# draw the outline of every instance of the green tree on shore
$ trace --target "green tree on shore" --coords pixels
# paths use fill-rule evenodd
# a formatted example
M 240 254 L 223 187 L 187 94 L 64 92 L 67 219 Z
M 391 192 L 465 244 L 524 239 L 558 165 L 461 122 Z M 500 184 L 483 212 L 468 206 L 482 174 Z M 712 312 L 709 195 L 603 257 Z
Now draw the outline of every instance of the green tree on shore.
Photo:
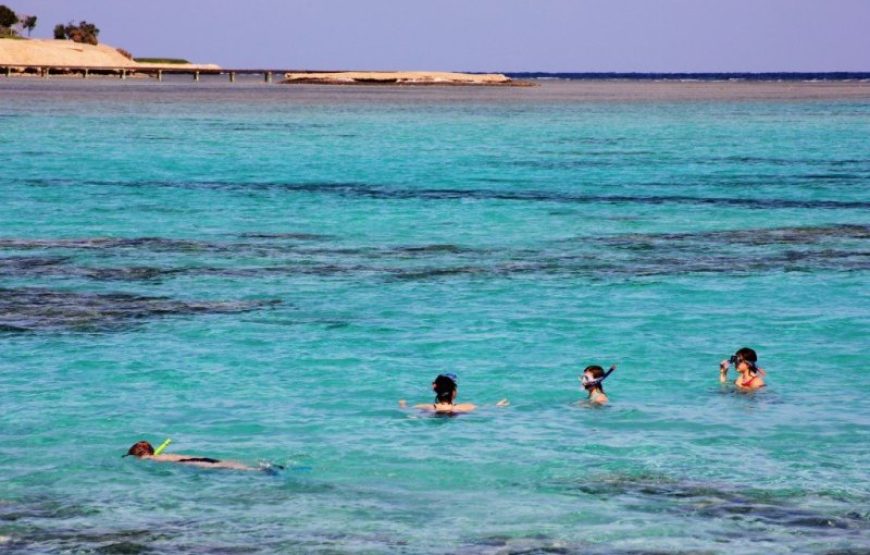
M 96 45 L 98 44 L 99 29 L 93 24 L 83 20 L 76 25 L 71 22 L 66 25 L 59 24 L 54 27 L 54 39 L 68 39 L 75 42 Z
M 37 21 L 37 16 L 33 15 L 29 15 L 31 16 L 26 16 L 22 19 L 21 23 L 23 29 L 27 30 L 28 37 L 30 37 L 32 30 L 36 27 Z
M 15 12 L 5 5 L 0 5 L 0 27 L 9 28 L 16 24 L 19 20 Z

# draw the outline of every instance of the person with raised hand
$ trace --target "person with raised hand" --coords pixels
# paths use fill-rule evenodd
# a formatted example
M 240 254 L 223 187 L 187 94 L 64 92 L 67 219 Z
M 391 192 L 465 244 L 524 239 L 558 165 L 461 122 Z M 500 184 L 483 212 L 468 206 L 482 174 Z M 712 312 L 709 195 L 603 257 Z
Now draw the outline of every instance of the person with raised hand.
M 767 373 L 757 365 L 758 358 L 756 352 L 752 349 L 744 346 L 728 359 L 724 360 L 720 363 L 720 383 L 727 383 L 729 367 L 733 364 L 738 376 L 734 383 L 739 390 L 749 391 L 759 389 L 765 387 L 764 377 Z

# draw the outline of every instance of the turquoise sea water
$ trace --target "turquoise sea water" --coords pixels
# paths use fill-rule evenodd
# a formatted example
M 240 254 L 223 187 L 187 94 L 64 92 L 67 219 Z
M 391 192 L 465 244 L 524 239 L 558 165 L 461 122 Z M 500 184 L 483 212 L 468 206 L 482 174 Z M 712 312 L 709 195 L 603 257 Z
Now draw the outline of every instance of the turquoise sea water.
M 870 93 L 864 100 L 589 101 L 578 84 L 547 83 L 534 89 L 345 89 L 216 84 L 0 80 L 0 551 L 12 553 L 753 553 L 866 553 L 870 548 L 870 383 L 868 270 L 870 266 Z M 119 458 L 139 438 L 156 444 L 173 437 L 170 451 L 286 466 L 278 475 L 209 471 Z M 460 375 L 459 400 L 481 404 L 478 412 L 457 418 L 431 418 L 398 409 L 396 401 L 429 402 L 431 379 L 444 370 Z M 718 385 L 718 362 L 746 344 L 757 349 L 770 387 L 752 396 Z M 594 410 L 582 405 L 576 375 L 590 363 L 620 365 L 605 386 L 612 406 Z M 512 401 L 506 410 L 492 406 L 502 396 Z

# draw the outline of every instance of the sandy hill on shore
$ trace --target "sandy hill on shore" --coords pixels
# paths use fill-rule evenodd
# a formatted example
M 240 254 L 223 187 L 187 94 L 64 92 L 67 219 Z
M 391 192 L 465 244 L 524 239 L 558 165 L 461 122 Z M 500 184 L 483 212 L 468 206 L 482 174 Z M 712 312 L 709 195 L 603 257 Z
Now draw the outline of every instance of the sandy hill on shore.
M 115 48 L 104 44 L 94 45 L 78 43 L 68 40 L 32 39 L 0 39 L 0 66 L 8 65 L 19 66 L 90 67 L 163 68 L 220 69 L 213 64 L 141 64 L 127 58 Z

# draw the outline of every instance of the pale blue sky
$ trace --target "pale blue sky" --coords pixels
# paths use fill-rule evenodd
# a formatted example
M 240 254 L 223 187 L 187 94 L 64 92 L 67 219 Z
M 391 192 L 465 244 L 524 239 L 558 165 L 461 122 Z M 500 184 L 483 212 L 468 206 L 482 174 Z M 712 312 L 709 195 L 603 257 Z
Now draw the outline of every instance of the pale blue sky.
M 246 0 L 0 0 L 19 13 L 36 14 L 40 20 L 33 37 L 49 37 L 54 24 L 83 18 L 99 25 L 101 41 L 130 50 L 135 56 L 174 56 L 231 67 L 334 69 L 412 69 L 490 71 L 639 71 L 643 72 L 758 71 L 870 71 L 870 0 Z

